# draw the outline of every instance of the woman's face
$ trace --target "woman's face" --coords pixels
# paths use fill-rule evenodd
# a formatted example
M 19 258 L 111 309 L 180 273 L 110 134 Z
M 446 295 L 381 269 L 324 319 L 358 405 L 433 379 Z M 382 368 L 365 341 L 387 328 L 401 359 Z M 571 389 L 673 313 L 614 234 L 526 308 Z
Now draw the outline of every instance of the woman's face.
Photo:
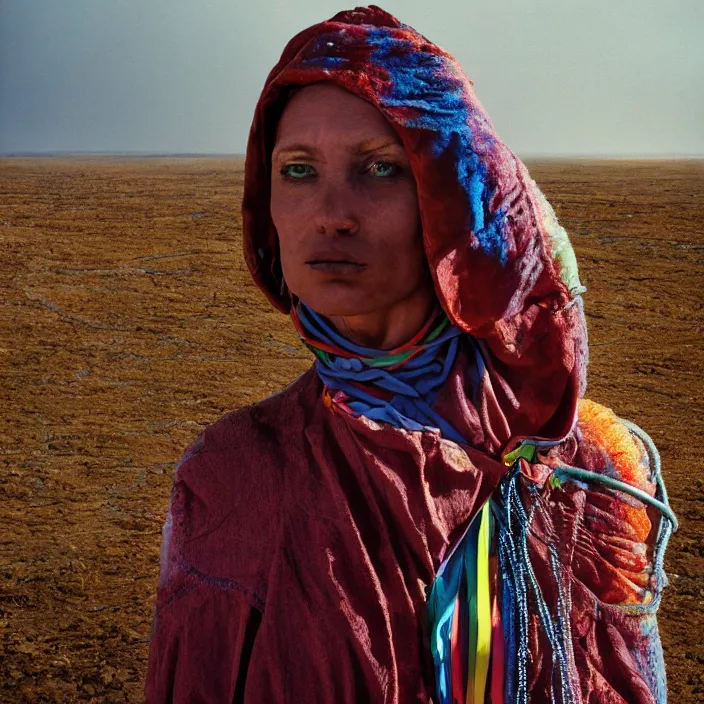
M 373 105 L 334 84 L 324 82 L 301 88 L 288 102 L 279 121 L 276 141 L 272 155 L 270 212 L 278 235 L 283 273 L 289 289 L 309 307 L 325 316 L 361 316 L 395 311 L 406 302 L 426 300 L 435 295 L 424 252 L 416 186 L 404 148 L 393 128 Z

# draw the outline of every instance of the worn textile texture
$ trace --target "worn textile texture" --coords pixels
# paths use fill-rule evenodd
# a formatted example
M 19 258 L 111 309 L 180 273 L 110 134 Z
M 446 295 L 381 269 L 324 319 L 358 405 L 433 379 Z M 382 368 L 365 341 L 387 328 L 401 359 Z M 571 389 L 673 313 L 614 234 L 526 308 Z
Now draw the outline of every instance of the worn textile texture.
M 502 699 L 507 702 L 651 703 L 666 700 L 665 671 L 655 615 L 666 581 L 661 561 L 673 525 L 662 513 L 667 501 L 655 448 L 643 431 L 586 398 L 587 336 L 577 266 L 566 232 L 518 157 L 499 138 L 461 68 L 449 54 L 375 5 L 340 13 L 293 36 L 270 73 L 256 107 L 247 149 L 243 214 L 245 258 L 254 279 L 278 311 L 291 313 L 291 300 L 282 290 L 277 238 L 269 213 L 270 158 L 277 121 L 292 86 L 333 81 L 378 107 L 403 140 L 417 182 L 425 248 L 439 302 L 453 325 L 472 336 L 460 336 L 454 364 L 431 405 L 466 441 L 460 443 L 432 430 L 409 430 L 346 411 L 328 394 L 314 366 L 278 394 L 225 415 L 201 433 L 178 462 L 162 544 L 162 558 L 146 685 L 147 702 L 274 702 L 439 702 L 427 627 L 427 600 L 440 564 L 488 499 L 503 523 L 501 600 L 507 659 Z M 474 373 L 477 348 L 484 363 L 480 379 Z

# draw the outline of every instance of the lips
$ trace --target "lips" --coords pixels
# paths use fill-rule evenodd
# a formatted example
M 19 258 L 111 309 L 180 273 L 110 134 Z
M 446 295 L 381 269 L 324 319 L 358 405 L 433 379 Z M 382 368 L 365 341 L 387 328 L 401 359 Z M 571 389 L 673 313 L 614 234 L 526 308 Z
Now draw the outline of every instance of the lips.
M 332 250 L 323 250 L 315 253 L 306 260 L 306 264 L 326 263 L 353 264 L 359 266 L 366 266 L 366 263 L 362 262 L 351 254 Z
M 341 261 L 320 261 L 318 262 L 308 262 L 308 266 L 315 271 L 336 276 L 352 276 L 360 274 L 366 270 L 367 266 L 363 264 Z

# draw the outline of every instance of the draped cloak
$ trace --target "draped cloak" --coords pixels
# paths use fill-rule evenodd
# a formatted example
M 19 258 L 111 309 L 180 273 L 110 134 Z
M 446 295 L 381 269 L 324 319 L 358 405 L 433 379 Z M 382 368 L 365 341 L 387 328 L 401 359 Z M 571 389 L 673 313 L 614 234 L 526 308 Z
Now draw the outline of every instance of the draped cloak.
M 313 366 L 276 395 L 229 413 L 206 428 L 186 450 L 177 465 L 163 539 L 146 686 L 148 703 L 436 702 L 433 664 L 428 645 L 426 600 L 438 568 L 467 525 L 512 469 L 526 513 L 535 517 L 526 544 L 547 608 L 557 614 L 561 586 L 571 599 L 565 621 L 572 674 L 579 686 L 572 701 L 641 704 L 666 701 L 665 671 L 655 615 L 666 580 L 662 560 L 671 525 L 651 503 L 603 484 L 569 480 L 557 473 L 559 466 L 577 467 L 620 481 L 666 503 L 655 447 L 609 409 L 586 399 L 587 337 L 577 267 L 567 234 L 521 160 L 500 140 L 464 72 L 448 53 L 376 6 L 342 12 L 293 36 L 269 75 L 258 102 L 248 142 L 242 212 L 245 259 L 256 282 L 278 311 L 290 313 L 291 298 L 283 288 L 277 236 L 269 214 L 270 159 L 277 122 L 291 88 L 327 79 L 377 107 L 401 137 L 416 179 L 426 255 L 439 301 L 452 323 L 477 340 L 486 368 L 477 385 L 469 374 L 469 347 L 464 343 L 433 406 L 468 442 L 456 443 L 433 431 L 409 431 L 337 409 Z M 553 676 L 555 665 L 534 603 L 530 602 L 523 702 L 561 701 Z M 553 446 L 530 457 L 506 458 L 528 438 L 553 441 Z

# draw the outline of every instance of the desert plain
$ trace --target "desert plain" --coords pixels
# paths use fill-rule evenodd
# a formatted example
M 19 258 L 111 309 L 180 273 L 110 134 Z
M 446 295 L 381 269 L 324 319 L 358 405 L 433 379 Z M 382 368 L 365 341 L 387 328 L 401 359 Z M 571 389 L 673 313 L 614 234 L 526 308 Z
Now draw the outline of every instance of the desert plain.
M 312 364 L 313 357 L 299 341 L 288 318 L 275 311 L 252 282 L 242 256 L 240 209 L 244 163 L 239 157 L 151 157 L 78 155 L 47 158 L 0 158 L 0 410 L 3 440 L 0 466 L 0 702 L 142 702 L 162 533 L 176 462 L 199 431 L 229 411 L 276 392 Z M 704 161 L 528 161 L 527 165 L 571 237 L 580 268 L 590 342 L 588 396 L 641 426 L 654 440 L 662 456 L 663 476 L 681 528 L 671 537 L 664 564 L 670 581 L 658 612 L 671 700 L 683 704 L 704 701 L 704 474 L 702 468 L 702 292 L 704 248 Z

